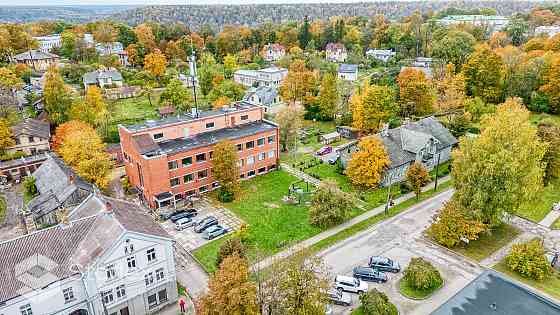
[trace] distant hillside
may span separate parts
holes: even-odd
[[[137,6],[121,6],[117,5],[113,6],[47,6],[43,7],[39,6],[0,6],[0,22],[23,23],[41,20],[63,20],[66,22],[73,22],[78,23],[90,21],[96,19],[105,18],[113,14],[130,9],[137,8]],[[18,0],[10,0],[6,2],[17,1]]]
[[[527,12],[537,5],[545,3],[536,1],[474,1],[464,0],[457,1],[385,1],[354,3],[290,4],[225,5],[148,6],[125,11],[114,14],[110,17],[134,25],[147,21],[156,21],[162,23],[181,21],[196,29],[205,24],[218,28],[228,24],[254,26],[268,21],[276,23],[296,20],[300,21],[306,15],[313,19],[335,16],[370,16],[381,13],[392,19],[396,19],[409,15],[417,9],[425,13],[431,11],[439,11],[451,7],[464,9],[489,8],[497,9],[498,14],[506,15]],[[555,2],[545,2],[548,4],[559,3]]]

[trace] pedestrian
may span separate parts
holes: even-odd
[[[185,303],[184,299],[181,298],[179,302],[180,308],[181,313],[185,313]]]

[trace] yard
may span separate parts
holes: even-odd
[[[557,179],[550,182],[549,185],[544,188],[542,192],[538,194],[536,199],[530,202],[521,205],[520,210],[516,213],[520,216],[533,221],[538,222],[542,220],[552,209],[553,204],[560,201],[560,180]]]
[[[560,115],[555,115],[544,113],[531,113],[530,120],[532,123],[537,124],[541,121],[545,120],[549,121],[558,126],[560,126]]]
[[[270,255],[280,251],[290,245],[310,237],[322,231],[320,228],[311,226],[308,222],[308,207],[304,205],[291,205],[284,202],[282,198],[287,195],[289,186],[299,180],[283,171],[277,171],[242,182],[242,190],[236,201],[224,205],[249,225],[249,242],[255,250],[259,250],[266,255]],[[211,242],[193,252],[197,259],[202,262],[207,270],[213,271],[217,252],[225,238]]]
[[[152,102],[151,106],[147,96],[141,96],[133,98],[117,100],[108,103],[109,113],[110,111],[107,129],[104,136],[106,142],[115,143],[119,141],[117,125],[120,124],[133,124],[142,122],[148,119],[154,119],[159,117],[157,110],[159,95],[158,93],[155,93],[151,96]]]
[[[477,240],[469,242],[469,244],[464,246],[458,246],[452,249],[452,250],[479,262],[488,257],[495,252],[509,243],[519,235],[520,231],[511,225],[503,224],[502,225],[494,229],[491,234],[484,234]]]
[[[507,266],[504,259],[502,261],[493,267],[495,269],[503,273],[512,278],[525,284],[541,291],[547,294],[556,299],[560,299],[560,272],[554,272],[552,276],[542,281],[533,280],[533,279],[526,278],[511,270]]]
[[[5,219],[6,215],[7,207],[6,202],[4,196],[0,195],[0,225],[4,224]]]

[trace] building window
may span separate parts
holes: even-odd
[[[162,303],[167,302],[168,298],[167,300],[167,294],[166,289],[164,289],[158,292],[159,303]]]
[[[68,287],[70,288],[66,288],[62,290],[65,303],[68,303],[74,301],[75,299],[72,287]]]
[[[156,255],[155,248],[150,248],[152,249],[147,250],[147,258],[148,262],[151,262],[156,260]]]
[[[164,280],[165,276],[164,273],[164,269],[162,268],[160,268],[155,271],[156,275],[156,279],[157,281],[161,281]]]
[[[206,127],[207,129],[214,128],[215,124],[214,122],[208,122],[207,124],[206,122]]]
[[[188,196],[193,196],[195,194],[195,190],[190,190],[186,192],[185,195]]]
[[[211,152],[208,152],[209,158],[211,161],[213,158],[213,151],[209,151]]]
[[[242,151],[243,149],[243,144],[237,144],[237,149],[238,151]]]
[[[33,140],[35,140],[33,136],[29,136],[28,138],[28,142],[31,143],[36,142]]]
[[[169,170],[173,170],[178,168],[178,164],[177,161],[169,161],[168,164],[168,168]]]
[[[253,141],[246,142],[246,146],[245,144],[246,149],[250,149],[254,148],[254,141]]]
[[[110,291],[103,292],[101,293],[103,302],[105,304],[111,304],[114,300],[114,299],[113,295],[112,290],[108,290]]]
[[[108,280],[116,277],[116,274],[115,265],[113,264],[106,266],[106,276]]]
[[[157,301],[157,295],[155,294],[153,294],[148,296],[148,302],[149,308],[153,308],[153,307],[157,306],[158,302]]]
[[[263,146],[265,143],[265,138],[259,138],[257,141],[257,145],[259,146]]]
[[[32,309],[30,304],[27,304],[20,307],[20,311],[22,315],[33,315]]]
[[[174,178],[170,179],[170,186],[173,187],[177,186],[181,183],[180,182],[179,178]]]
[[[212,184],[212,188],[214,189],[220,186],[219,182],[215,181],[217,182],[213,182]]]
[[[274,163],[272,166],[271,164],[268,168],[269,171],[272,170],[276,169],[276,165]]]
[[[240,121],[248,120],[248,115],[241,115],[240,119],[242,120]]]
[[[247,157],[247,165],[251,165],[254,164],[254,156],[251,156]]]
[[[145,274],[145,285],[148,286],[152,285],[154,282],[154,280],[153,273],[151,272],[147,274]]]
[[[244,159],[240,159],[237,164],[239,168],[240,167],[243,167],[244,165]]]
[[[130,239],[127,239],[125,243],[126,243],[125,246],[125,251],[124,249],[125,254],[133,253],[134,251],[134,246],[130,241]]]
[[[240,174],[240,179],[244,179],[245,178],[245,174]]]
[[[258,169],[258,173],[261,174],[266,172],[266,167],[263,167]]]
[[[118,299],[124,298],[126,296],[126,292],[125,287],[124,285],[120,285],[116,287],[115,292],[116,290],[116,295]]]
[[[184,183],[188,183],[192,181],[193,181],[194,178],[192,177],[194,177],[193,174],[186,174],[188,175],[184,175],[183,178]]]
[[[275,142],[275,136],[269,136],[268,139],[268,143],[270,144]]]
[[[273,151],[269,151],[268,154],[268,158],[274,158],[275,156],[275,150],[271,150]]]
[[[163,137],[163,133],[155,133],[157,134],[153,134],[153,139],[155,140],[162,139]]]
[[[208,170],[202,170],[197,173],[197,178],[199,179],[203,179],[207,177],[208,177]]]
[[[129,271],[131,271],[135,269],[136,267],[136,261],[134,256],[132,256],[127,258],[127,264]]]
[[[191,165],[192,163],[192,157],[187,157],[182,159],[182,165],[183,167],[187,167]]]
[[[204,193],[204,192],[208,191],[208,187],[206,185],[201,187],[200,186],[199,191],[200,193]]]
[[[256,172],[253,170],[252,170],[247,173],[247,177],[251,177],[255,176]]]
[[[200,153],[202,154],[197,154],[196,157],[196,162],[198,163],[206,161],[206,154],[204,153]]]
[[[20,145],[20,142],[19,138],[15,138],[15,143],[16,145]]]
[[[264,152],[262,152],[258,154],[258,159],[259,161],[263,161],[266,157],[266,153]]]

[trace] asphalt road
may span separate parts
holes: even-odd
[[[483,271],[480,268],[462,258],[423,240],[421,236],[424,230],[429,226],[432,217],[453,194],[453,190],[448,190],[415,206],[393,218],[372,227],[319,253],[330,268],[333,276],[338,274],[351,275],[353,267],[367,264],[369,257],[373,255],[383,255],[398,261],[404,271],[412,257],[423,257],[433,263],[442,275],[445,281],[445,285],[431,297],[422,301],[411,300],[404,297],[398,292],[398,281],[402,276],[402,272],[395,274],[390,273],[388,282],[384,284],[376,284],[370,283],[370,289],[374,287],[386,293],[391,301],[398,307],[401,314],[429,314]],[[335,307],[335,314],[349,314],[350,310],[358,305],[358,297],[353,295],[354,304],[351,308]]]

